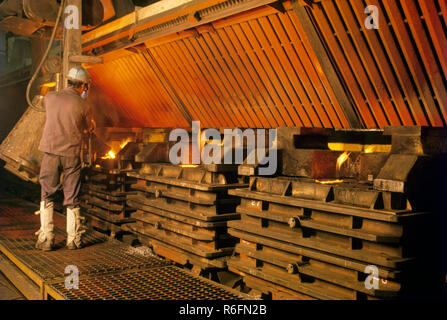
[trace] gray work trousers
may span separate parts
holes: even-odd
[[[41,201],[45,201],[45,204],[54,201],[54,195],[61,187],[60,175],[63,173],[63,180],[62,185],[64,196],[64,200],[63,205],[71,209],[79,207],[80,202],[79,197],[81,182],[81,164],[80,157],[69,157],[54,155],[55,154],[44,153],[41,166],[39,181],[41,185]]]

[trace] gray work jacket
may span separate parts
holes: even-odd
[[[71,88],[67,88],[57,92],[51,92],[46,95],[44,100],[46,112],[46,121],[42,138],[39,147],[39,151],[61,156],[74,157],[80,155],[81,142],[83,130],[88,129],[88,124],[90,120],[90,110],[86,101],[79,95],[77,91]]]

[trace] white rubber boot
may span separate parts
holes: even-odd
[[[82,242],[81,235],[85,232],[85,228],[83,224],[84,217],[81,216],[80,212],[80,208],[75,208],[73,209],[67,208],[67,248],[73,250],[82,248]]]
[[[46,205],[43,200],[40,205],[40,212],[39,210],[41,224],[41,228],[35,233],[38,237],[36,244],[36,248],[46,251],[51,251],[54,246],[54,224],[53,220],[54,204],[51,202]]]

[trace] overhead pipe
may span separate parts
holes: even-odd
[[[26,92],[26,100],[30,107],[36,111],[40,112],[44,112],[45,110],[33,104],[33,101],[31,101],[30,96],[30,92],[32,85],[35,80],[47,57],[51,48],[56,35],[58,26],[62,16],[63,10],[65,6],[65,0],[62,0],[61,4],[60,4],[56,20],[56,23],[53,30],[50,41],[46,50],[41,60],[30,81],[28,84]]]
[[[31,20],[43,23],[46,22],[55,22],[57,18],[60,5],[60,1],[54,0],[0,0],[0,20],[9,16],[23,16]],[[100,0],[82,0],[82,18],[83,16],[82,24],[83,26],[92,27],[96,26],[102,23],[104,18],[104,6]],[[127,2],[119,0],[121,2]]]
[[[33,0],[23,0],[23,10],[26,16],[30,19],[36,21],[44,22],[46,21],[55,22],[57,18],[60,5],[57,0],[41,0],[37,1]],[[82,0],[82,25],[90,27],[96,26],[103,22],[104,14],[104,8],[100,0]]]

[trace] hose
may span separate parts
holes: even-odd
[[[47,48],[41,60],[39,65],[36,69],[29,83],[28,84],[26,92],[26,98],[28,105],[36,111],[41,112],[45,112],[45,109],[41,109],[34,105],[30,99],[29,94],[30,96],[30,90],[32,85],[37,77],[37,76],[45,61],[50,51],[55,38],[60,20],[61,19],[63,10],[65,6],[65,1],[67,0],[62,0],[60,6],[54,28]]]

